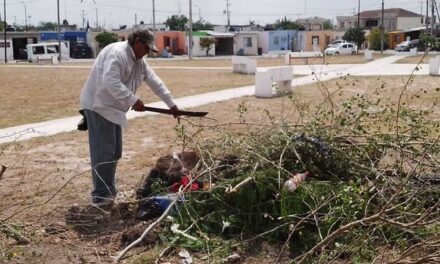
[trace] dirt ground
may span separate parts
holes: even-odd
[[[183,149],[176,132],[176,120],[171,117],[156,115],[131,120],[129,128],[124,131],[124,152],[118,166],[117,178],[119,191],[126,194],[117,201],[117,207],[112,213],[118,216],[110,221],[106,218],[93,218],[79,227],[65,223],[70,212],[87,208],[91,186],[87,138],[86,133],[77,131],[33,139],[26,141],[0,145],[0,164],[8,167],[0,179],[0,222],[13,227],[29,239],[31,244],[20,245],[0,231],[0,263],[111,263],[116,254],[140,234],[148,224],[133,220],[134,193],[158,157]],[[73,77],[70,70],[52,69],[52,75],[46,75],[37,69],[22,69],[0,68],[1,82],[10,84],[12,95],[6,98],[10,108],[4,113],[19,111],[27,105],[39,116],[51,117],[50,112],[54,105],[67,116],[76,111],[74,107],[79,92],[78,83],[84,80],[87,71],[79,70]],[[196,110],[209,111],[209,119],[190,119],[194,122],[207,125],[216,125],[218,130],[227,130],[231,127],[218,124],[241,123],[243,105],[247,109],[245,116],[246,122],[258,124],[271,123],[266,110],[275,118],[297,120],[299,111],[286,96],[269,99],[260,99],[252,97],[244,97],[223,102],[197,107]],[[396,98],[407,82],[408,76],[391,77],[345,77],[325,83],[325,87],[314,84],[295,88],[293,95],[295,101],[312,109],[326,98],[326,94],[338,90],[343,92],[337,104],[341,104],[344,98],[358,94],[368,95],[377,98]],[[414,77],[403,100],[424,109],[433,108],[440,98],[436,77]],[[187,91],[192,86],[175,88],[179,96],[211,89],[226,88],[229,84],[250,83],[249,76],[232,76],[229,72],[216,73],[215,88],[204,87],[211,85],[206,81],[213,78],[208,70],[200,80],[207,83],[199,85],[197,90]],[[151,263],[163,248],[156,244],[159,229],[155,228],[142,247],[132,250],[123,263]],[[270,263],[277,257],[264,250],[260,254],[245,257],[242,263]],[[169,81],[178,87],[180,79],[188,78],[187,84],[192,82],[194,77],[187,71],[170,71]],[[191,252],[198,263],[221,263],[207,259],[205,255]],[[41,91],[39,95],[35,83],[49,82],[54,89]],[[177,251],[171,251],[162,262],[177,263]],[[19,84],[10,75],[27,75],[26,85]],[[16,122],[14,118],[9,119],[3,126]],[[234,129],[250,129],[238,124]],[[172,74],[180,74],[178,78],[173,82]],[[41,104],[41,109],[33,105],[37,101]],[[188,121],[182,120],[183,125],[190,127]],[[438,112],[431,117],[439,119]],[[33,101],[35,96],[40,96],[40,100]],[[25,92],[16,91],[26,88]]]

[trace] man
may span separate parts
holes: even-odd
[[[174,102],[170,92],[163,82],[143,60],[143,57],[151,51],[158,52],[154,44],[154,36],[147,30],[138,30],[128,36],[128,41],[114,43],[107,46],[99,53],[81,93],[80,105],[86,120],[88,131],[92,173],[93,189],[91,193],[93,205],[99,206],[111,204],[117,192],[115,174],[118,160],[122,157],[122,134],[121,127],[128,127],[126,112],[131,108],[136,111],[144,111],[144,103],[135,94],[137,89],[143,80],[167,105],[173,111],[179,110]]]

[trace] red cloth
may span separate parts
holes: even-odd
[[[186,189],[185,192],[192,191],[197,191],[199,188],[199,186],[197,182],[194,182],[192,183],[190,188],[186,188],[186,186],[190,183],[190,178],[187,176],[183,176],[180,181],[181,182],[177,182],[170,186],[169,190],[174,193],[178,192],[180,187],[182,186],[182,189]]]

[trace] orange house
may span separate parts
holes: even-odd
[[[155,36],[156,40],[156,46],[157,46],[159,50],[159,54],[161,54],[163,50],[167,47],[169,48],[169,52],[170,52],[175,55],[180,55],[185,54],[187,53],[186,48],[185,37],[185,33],[180,31],[158,31],[160,32],[156,32]]]

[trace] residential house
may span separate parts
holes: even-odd
[[[294,21],[297,24],[302,25],[300,26],[304,28],[304,30],[310,31],[311,30],[322,30],[326,29],[324,27],[326,23],[331,23],[329,19],[325,18],[317,17],[310,17],[312,18],[308,18],[298,19]]]
[[[213,25],[213,31],[216,32],[234,32],[249,31],[253,31],[255,28],[255,26],[253,25]]]
[[[410,28],[420,27],[424,25],[424,20],[423,16],[407,10],[400,8],[391,8],[384,10],[384,27],[385,31],[392,31],[401,30],[405,29]],[[382,15],[382,10],[372,10],[364,11],[359,13],[359,21],[360,27],[370,30],[374,28],[380,27],[381,23]],[[345,31],[353,27],[358,27],[358,14],[351,16],[337,16],[337,23],[336,30]]]
[[[7,32],[6,37],[6,57],[8,61],[13,60],[26,60],[27,58],[26,45],[29,44],[38,43],[41,37],[39,32]],[[5,48],[4,34],[0,34],[0,61],[5,61],[4,46]]]
[[[258,32],[246,31],[242,31],[244,32],[240,32],[236,33],[234,40],[235,45],[234,46],[234,50],[236,55],[247,55],[245,56],[254,55],[258,55]]]
[[[158,23],[154,25],[152,24],[146,24],[142,21],[141,20],[140,24],[135,25],[134,24],[133,29],[147,29],[151,31],[154,31],[154,28],[156,32],[161,31],[167,31],[168,29],[167,25],[162,23]]]
[[[333,31],[329,30],[324,31],[321,30],[317,31],[297,31],[297,43],[295,47],[295,51],[324,51],[333,38]]]
[[[180,31],[158,31],[155,35],[155,39],[156,45],[159,50],[159,56],[165,50],[163,49],[168,49],[166,50],[174,55],[179,55],[186,54],[186,42],[185,33]]]
[[[295,49],[295,46],[297,34],[297,30],[277,30],[275,31],[266,31],[258,33],[258,47],[261,48],[261,53],[267,54],[272,52],[279,52],[279,51],[283,52]]]

